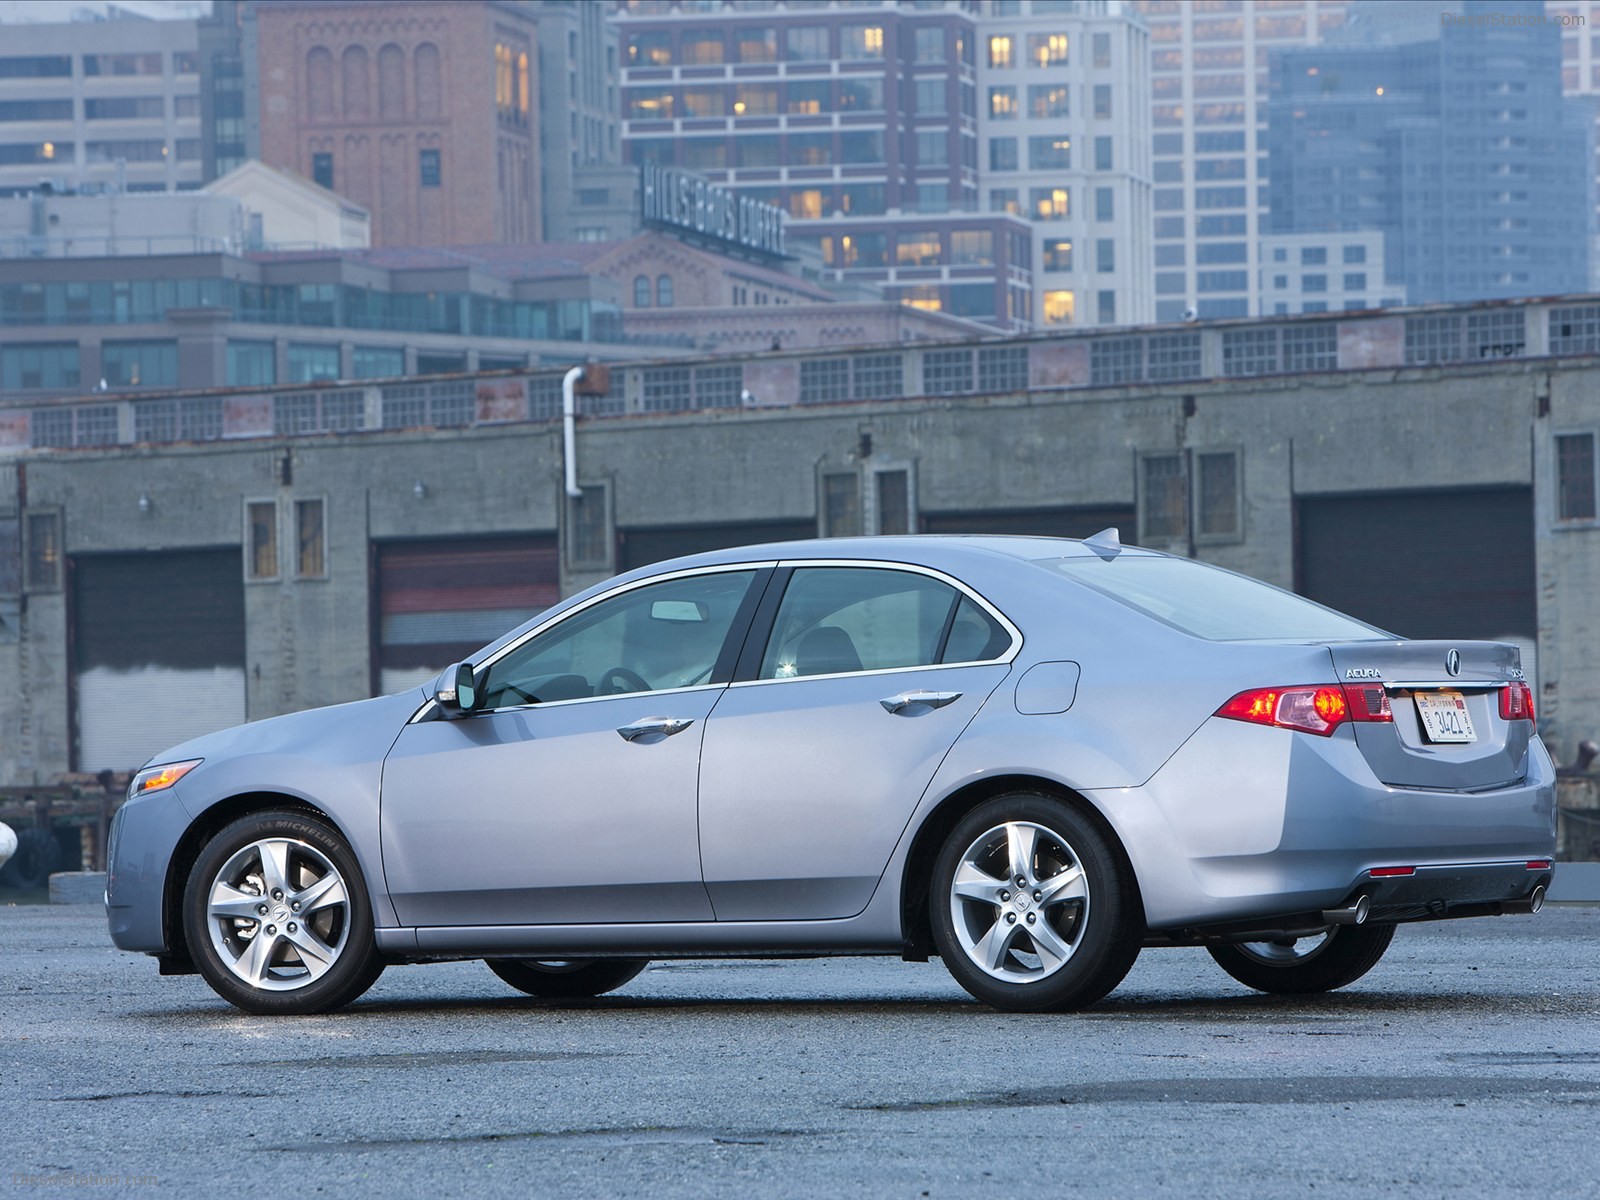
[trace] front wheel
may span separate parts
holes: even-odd
[[[1212,946],[1207,949],[1219,966],[1237,981],[1255,990],[1275,994],[1313,994],[1342,988],[1363,976],[1378,963],[1394,938],[1395,924],[1366,925],[1334,926],[1312,937]]]
[[[1002,1009],[1029,1012],[1065,1010],[1089,1005],[1112,991],[1132,967],[1142,942],[1142,912],[1131,873],[1099,827],[1078,810],[1046,794],[1014,793],[994,798],[973,810],[951,831],[934,865],[929,911],[935,943],[948,971],[975,997]]]
[[[540,960],[532,959],[486,959],[486,964],[500,978],[513,987],[530,995],[550,999],[570,999],[594,997],[614,990],[629,982],[647,967],[648,959],[611,959]]]
[[[201,975],[219,995],[245,1011],[267,1015],[324,1012],[343,1006],[366,992],[384,968],[375,945],[370,904],[357,860],[343,838],[323,821],[301,812],[278,810],[253,814],[232,823],[212,838],[196,860],[185,891],[183,915],[190,955]]]

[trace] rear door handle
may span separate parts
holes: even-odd
[[[695,722],[691,719],[659,718],[648,718],[639,722],[618,728],[617,732],[625,741],[649,744],[663,740],[688,728]]]
[[[946,692],[912,691],[882,699],[880,703],[887,712],[897,715],[918,715],[922,712],[944,707],[961,698],[962,692]]]

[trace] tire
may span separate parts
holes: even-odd
[[[936,947],[951,975],[974,997],[1003,1010],[1025,1012],[1061,1011],[1084,1007],[1104,997],[1122,981],[1138,955],[1144,932],[1141,906],[1130,869],[1095,823],[1071,805],[1041,793],[1009,793],[985,802],[963,818],[949,834],[934,864],[930,893],[930,919]]]
[[[385,966],[375,947],[370,901],[358,862],[343,837],[323,821],[300,811],[274,810],[252,814],[227,826],[206,844],[191,870],[183,901],[184,927],[193,964],[218,995],[247,1012],[265,1015],[288,1015],[326,1012],[352,1002],[373,984]]]
[[[506,983],[527,994],[547,999],[572,999],[594,997],[620,988],[641,973],[648,964],[648,959],[585,959],[563,960],[509,959],[485,959],[487,966]]]
[[[1364,976],[1381,959],[1393,939],[1396,927],[1392,924],[1332,926],[1323,936],[1286,941],[1221,945],[1206,947],[1217,964],[1239,983],[1262,992],[1287,995],[1320,993],[1341,988]]]
[[[23,829],[16,834],[17,843],[15,852],[0,870],[0,886],[31,891],[48,887],[50,874],[58,869],[63,858],[60,845],[51,830],[38,828]]]

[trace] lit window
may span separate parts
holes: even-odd
[[[1015,119],[1018,115],[1019,107],[1016,87],[990,87],[989,94],[990,116],[995,119]]]
[[[1013,66],[1013,39],[1009,36],[990,36],[989,41],[989,67],[994,68],[1009,68]]]
[[[1045,291],[1043,309],[1043,320],[1046,325],[1071,325],[1075,319],[1075,292],[1068,289]]]
[[[1068,60],[1068,36],[1064,34],[1035,35],[1029,35],[1028,41],[1029,59],[1036,65],[1042,67],[1065,64]]]

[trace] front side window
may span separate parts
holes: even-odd
[[[631,694],[717,682],[712,676],[727,637],[756,575],[754,569],[711,573],[646,585],[597,603],[527,641],[490,666],[483,686],[489,710],[534,703]]]
[[[1011,635],[988,612],[953,587],[937,579],[903,570],[855,567],[816,567],[796,569],[785,591],[758,675],[763,680],[928,666],[945,662],[969,662],[998,657],[1011,646]]]

